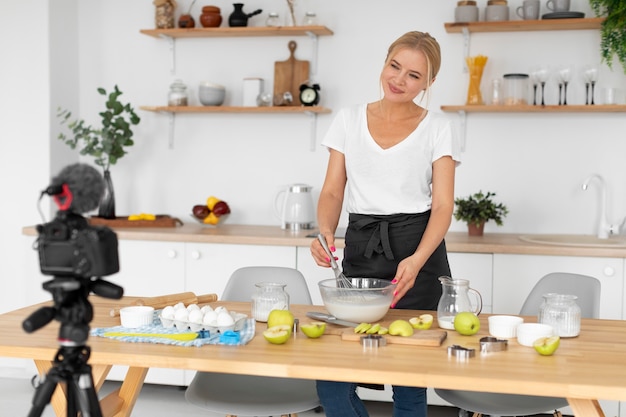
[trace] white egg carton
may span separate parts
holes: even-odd
[[[217,321],[217,314],[214,314],[216,318],[207,323],[203,315],[199,315],[200,309],[192,305],[185,307],[182,304],[173,306],[174,312],[181,309],[186,310],[188,314],[181,314],[180,316],[175,313],[173,318],[171,309],[167,318],[162,315],[169,307],[160,311],[158,316],[164,328],[170,328],[175,327],[180,331],[195,331],[207,330],[211,332],[224,332],[230,330],[242,330],[247,315],[232,311],[228,311],[223,307],[217,307],[214,313],[227,314],[226,319],[230,316],[231,320],[226,320],[229,324],[220,324],[219,321],[223,321],[223,316]],[[195,314],[197,320],[189,320],[194,309],[199,311]],[[208,307],[209,311],[213,312],[212,308]]]

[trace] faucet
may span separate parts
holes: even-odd
[[[593,174],[585,180],[585,181],[582,185],[582,189],[586,191],[591,181],[595,179],[599,182],[601,191],[600,210],[599,222],[597,236],[600,239],[607,239],[610,234],[618,234],[622,225],[623,225],[626,218],[618,225],[609,224],[607,217],[607,198],[606,183],[602,176],[595,174]]]

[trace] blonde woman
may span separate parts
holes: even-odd
[[[397,285],[391,308],[436,310],[441,292],[438,276],[450,274],[444,237],[450,225],[454,204],[454,185],[455,169],[460,160],[460,148],[451,122],[444,116],[430,112],[416,103],[417,98],[428,101],[429,90],[439,71],[441,61],[440,46],[428,33],[413,31],[403,35],[390,45],[380,77],[383,97],[378,101],[341,110],[332,123],[322,143],[330,151],[326,176],[319,200],[317,214],[320,231],[334,252],[334,236],[344,202],[349,215],[342,266],[346,276],[385,278]],[[357,383],[341,383],[329,381],[317,381],[318,394],[328,417],[363,417],[369,415],[356,393]],[[425,417],[427,412],[425,388],[394,386],[394,417]],[[311,246],[312,255],[318,265],[329,268],[329,259],[318,241],[314,240]]]

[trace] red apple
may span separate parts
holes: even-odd
[[[226,202],[222,201],[218,201],[214,206],[212,211],[217,217],[230,213],[230,209]]]
[[[206,205],[202,205],[198,204],[193,206],[192,212],[195,217],[202,220],[203,219],[207,217],[210,213],[210,211]]]

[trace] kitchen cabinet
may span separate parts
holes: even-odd
[[[176,64],[175,43],[176,39],[195,38],[253,37],[286,36],[307,36],[312,40],[313,56],[311,64],[311,79],[313,79],[317,68],[317,42],[318,36],[326,36],[334,34],[331,30],[324,26],[293,26],[291,27],[234,27],[179,29],[144,29],[139,31],[143,34],[160,39],[165,39],[169,42],[172,58],[171,73],[175,73]],[[311,151],[315,151],[316,129],[317,115],[331,113],[330,109],[319,106],[279,106],[257,107],[229,106],[139,106],[142,110],[167,114],[170,120],[169,137],[169,146],[173,149],[174,137],[175,116],[180,113],[193,114],[220,113],[251,113],[274,114],[305,114],[311,117]]]

